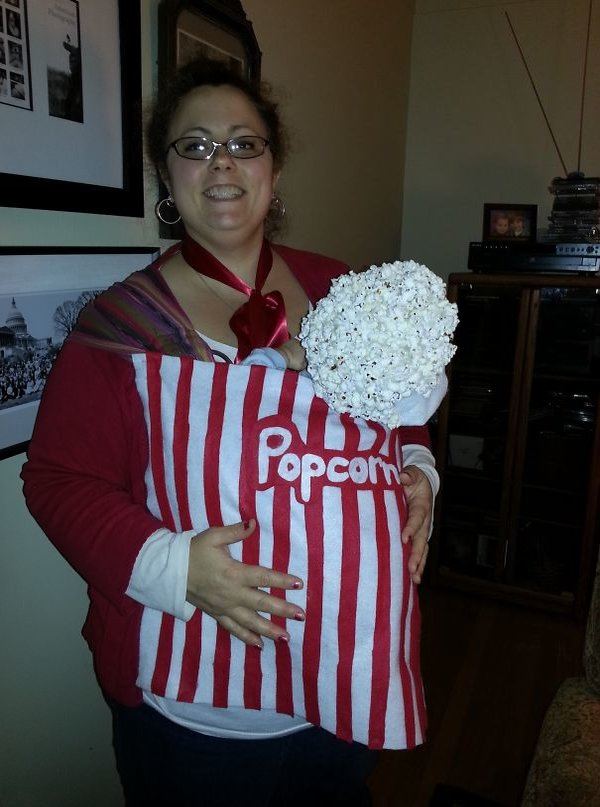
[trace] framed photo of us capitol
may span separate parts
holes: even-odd
[[[134,271],[148,265],[160,253],[155,247],[21,247],[0,247],[0,460],[25,451],[32,432],[45,382],[64,341],[74,326],[81,308],[99,292]]]

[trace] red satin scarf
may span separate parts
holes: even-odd
[[[236,363],[244,359],[255,347],[277,347],[290,338],[287,323],[285,305],[282,295],[278,290],[262,295],[263,285],[272,267],[273,255],[268,241],[264,238],[259,258],[256,275],[255,288],[251,287],[232,272],[214,256],[194,240],[187,233],[182,241],[181,254],[185,261],[197,272],[220,282],[247,295],[249,299],[236,310],[228,323],[238,340],[238,353],[236,357]]]

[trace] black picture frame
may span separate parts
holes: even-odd
[[[502,203],[484,203],[482,240],[488,241],[493,240],[519,242],[535,242],[537,235],[537,204]]]
[[[202,37],[209,50],[203,49],[196,53],[189,52],[188,59],[201,55],[219,58],[217,51],[222,54],[226,62],[228,55],[241,61],[241,73],[250,81],[258,81],[260,77],[261,54],[252,24],[246,16],[242,4],[239,0],[161,0],[158,11],[159,34],[158,73],[159,87],[161,87],[171,74],[186,62],[178,51],[178,34],[182,31],[188,33],[190,37]],[[195,23],[202,27],[197,31],[192,30]]]
[[[87,183],[5,172],[0,172],[0,206],[140,217],[144,216],[141,90],[141,29],[140,6],[138,0],[118,0],[118,18],[121,98],[120,109],[115,108],[115,115],[122,121],[122,133],[121,142],[123,171],[121,187],[113,187]],[[31,18],[32,5],[39,0],[28,0],[30,5],[29,14]],[[60,144],[68,153],[69,141]],[[90,131],[90,143],[94,143],[94,133]],[[23,117],[23,126],[27,125],[27,119]],[[0,127],[0,147],[2,142],[2,133]],[[101,43],[96,43],[102,53]],[[23,110],[17,110],[24,115]]]
[[[260,82],[261,54],[251,21],[247,17],[240,0],[161,0],[158,10],[158,84],[161,89],[172,74],[185,63],[186,58],[182,56],[181,39],[184,34],[189,40],[198,42],[198,50],[194,52],[193,47],[186,53],[187,59],[202,56],[221,58],[234,68],[238,63],[241,74],[252,83]],[[169,225],[159,221],[159,233],[162,238],[180,239],[184,233],[181,224]],[[159,199],[163,199],[169,194],[159,176]]]
[[[0,247],[0,460],[22,453],[27,449],[46,376],[66,333],[66,326],[71,326],[86,293],[99,291],[152,262],[160,254],[157,247],[42,247]],[[55,330],[54,313],[66,302],[62,331]]]

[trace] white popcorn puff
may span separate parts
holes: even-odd
[[[315,390],[334,410],[381,423],[392,428],[399,425],[397,402],[415,392],[427,397],[457,348],[450,341],[458,322],[457,305],[447,302],[444,282],[426,267],[411,260],[372,266],[364,272],[352,272],[333,280],[329,293],[303,318],[299,338],[306,352],[308,370],[313,379]]]

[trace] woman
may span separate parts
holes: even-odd
[[[169,200],[157,208],[161,216],[179,211],[187,236],[155,264],[105,293],[86,309],[75,332],[64,347],[49,378],[23,475],[28,506],[52,541],[88,583],[92,605],[83,631],[94,655],[96,674],[113,711],[115,756],[128,804],[295,804],[315,795],[348,805],[369,803],[365,779],[373,764],[373,753],[360,743],[347,743],[310,724],[302,715],[228,705],[214,662],[214,695],[210,704],[195,695],[183,675],[174,696],[169,678],[178,639],[200,614],[217,620],[215,659],[222,648],[234,676],[233,656],[246,644],[246,665],[260,666],[261,656],[290,642],[293,625],[303,625],[308,611],[281,594],[299,592],[307,582],[293,573],[268,568],[236,545],[250,546],[256,521],[229,523],[216,517],[204,531],[176,529],[148,508],[148,468],[155,456],[152,429],[146,430],[146,390],[133,366],[163,356],[216,360],[253,361],[253,348],[280,347],[286,356],[285,340],[296,335],[308,307],[327,292],[330,279],[346,270],[339,262],[264,241],[265,221],[276,204],[275,189],[283,163],[283,136],[275,105],[221,64],[197,62],[183,68],[157,102],[147,131],[151,155],[169,190]],[[413,542],[406,563],[412,580],[419,583],[424,567],[435,476],[423,429],[402,430],[405,471],[402,475],[410,510],[402,538]],[[161,622],[161,641],[169,658],[161,673],[160,648],[149,677],[142,669],[148,657],[143,620],[148,615],[172,615]]]

